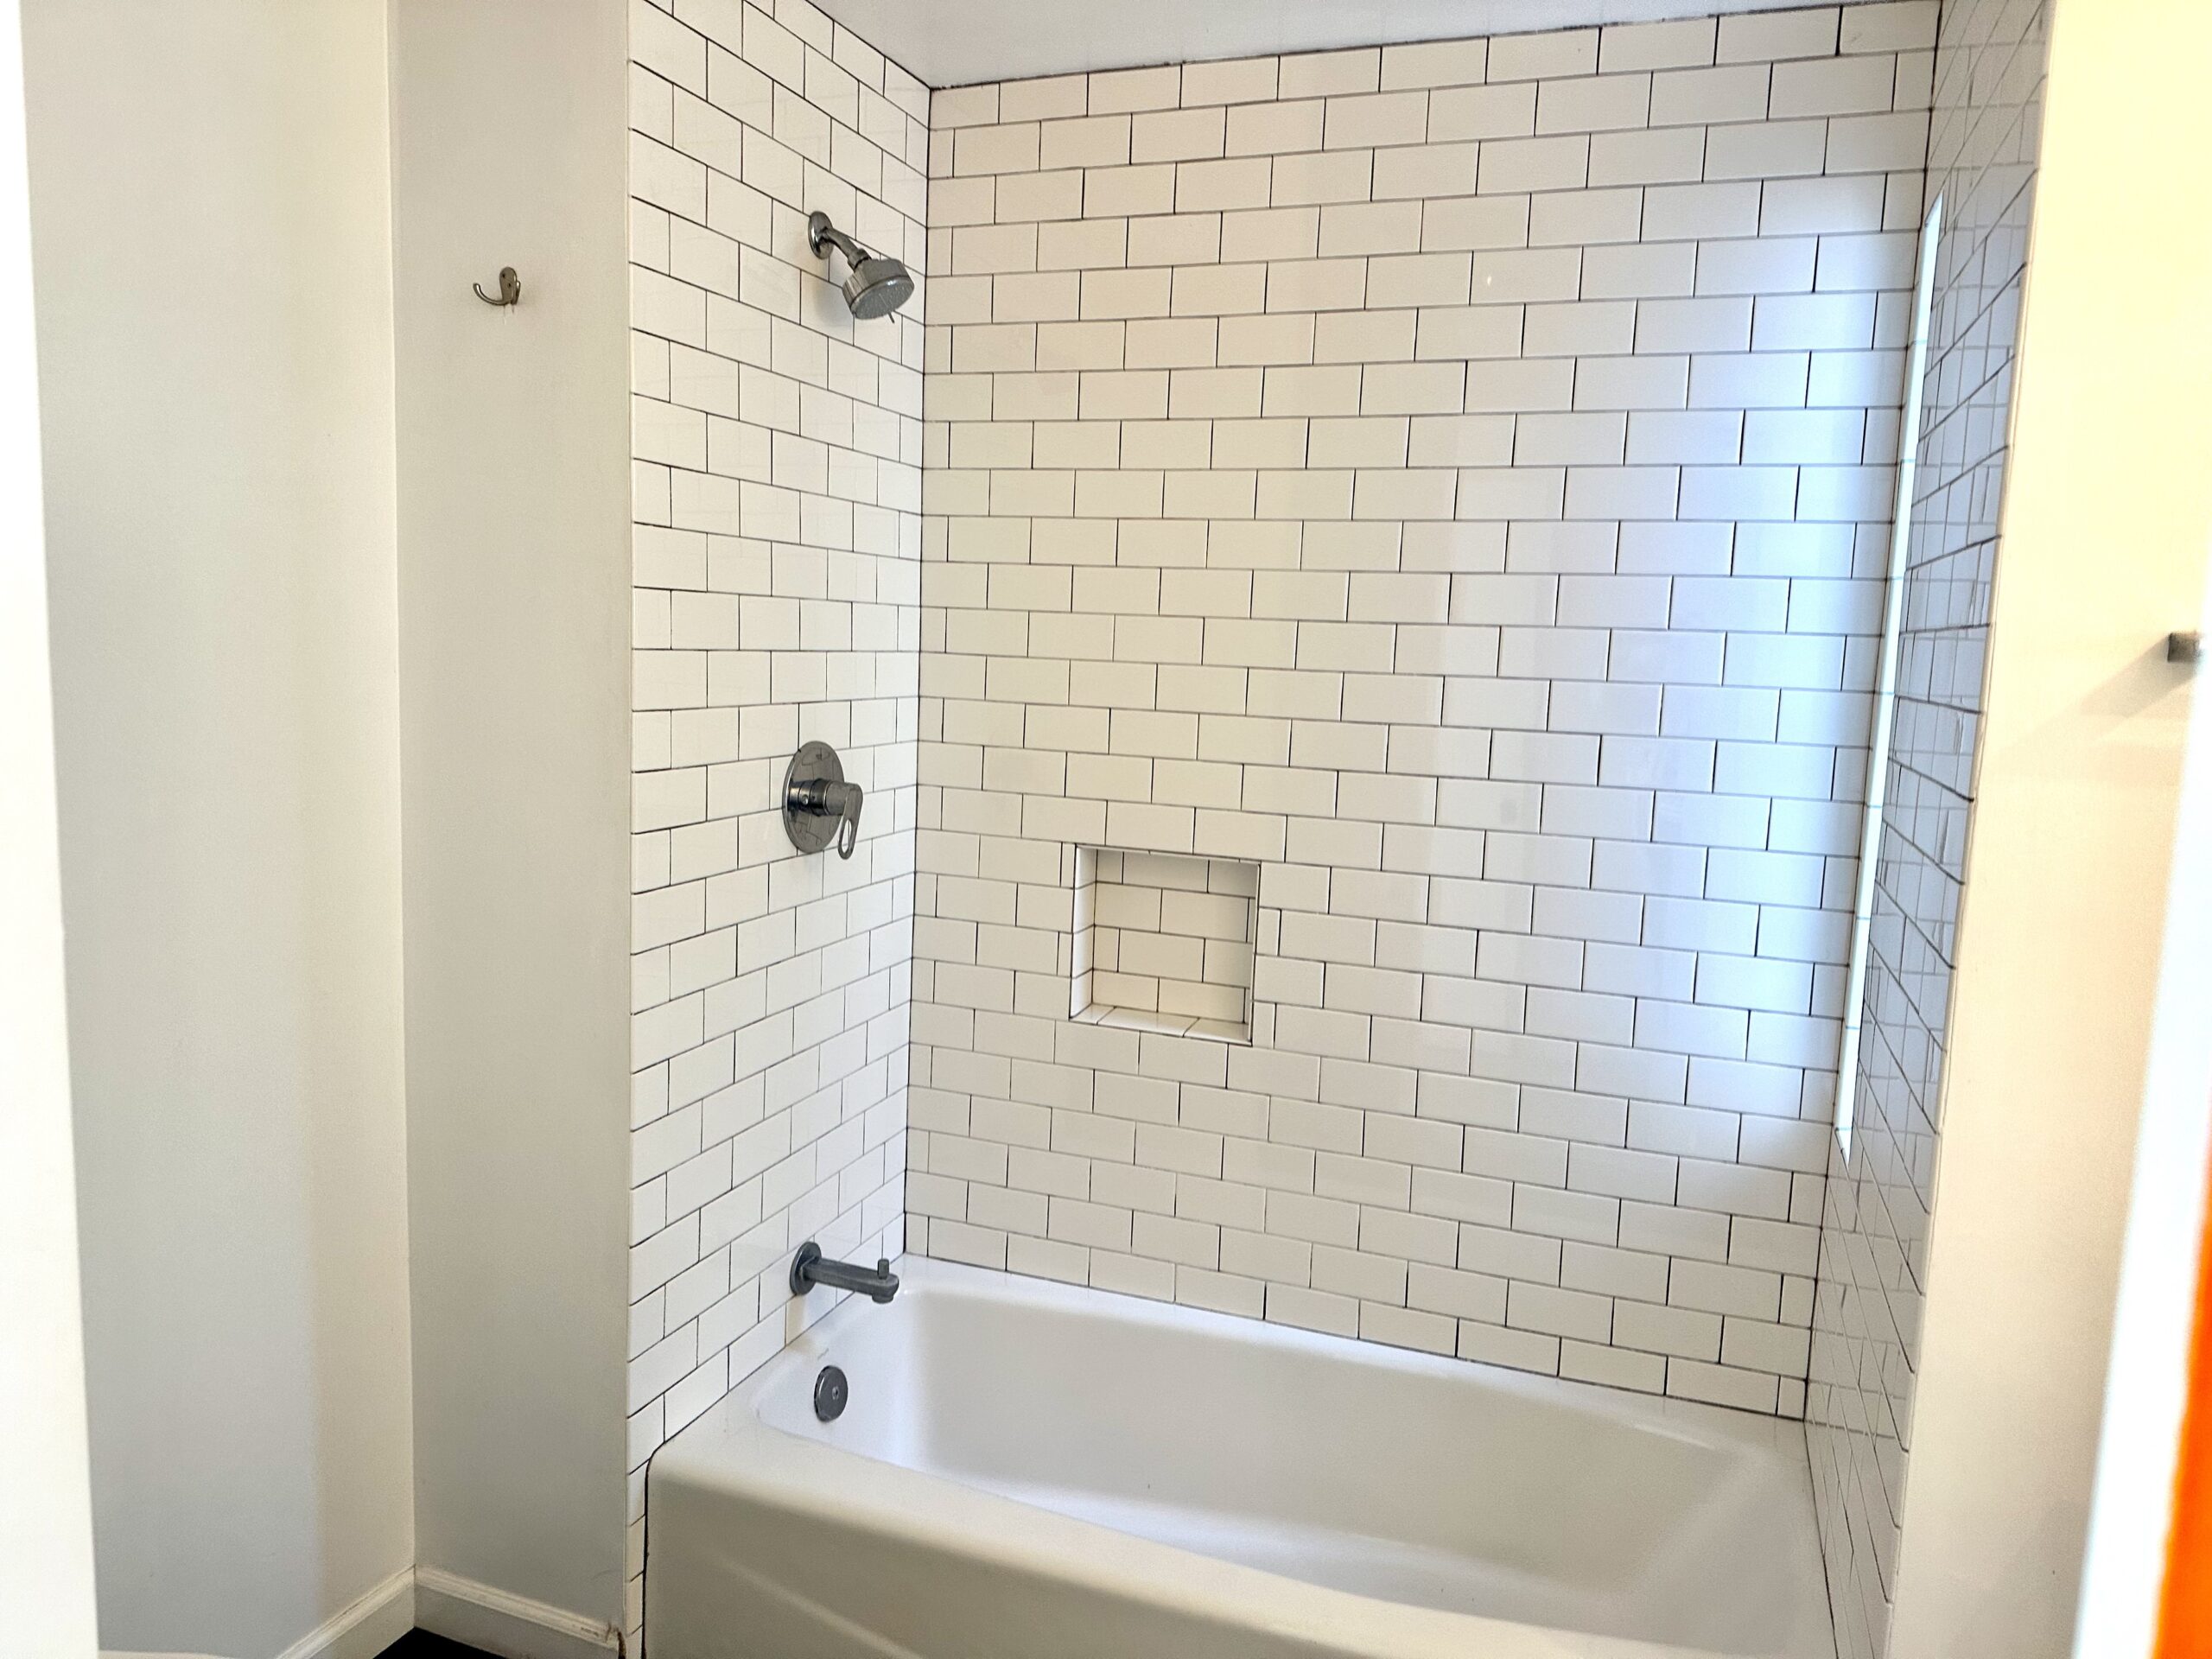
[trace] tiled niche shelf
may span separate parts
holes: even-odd
[[[1075,951],[1071,1017],[1092,1023],[1240,1043],[1252,1041],[1252,997],[1259,867],[1243,861],[1078,846],[1076,857]]]

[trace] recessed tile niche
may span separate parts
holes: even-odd
[[[1076,941],[1071,1016],[1091,1022],[1249,1043],[1259,866],[1235,860],[1078,847],[1076,870]]]

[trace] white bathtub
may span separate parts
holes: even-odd
[[[1190,1310],[911,1258],[893,1305],[850,1300],[659,1451],[649,1475],[646,1639],[652,1659],[1149,1659],[1370,1656],[1382,1659],[1647,1659],[1695,1654],[1832,1659],[1834,1649],[1799,1426],[1633,1396]],[[812,1411],[814,1379],[831,1362],[849,1376],[850,1406],[826,1425]]]

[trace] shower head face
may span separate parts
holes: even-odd
[[[842,288],[849,309],[858,320],[874,320],[894,313],[912,296],[914,288],[913,277],[901,261],[893,257],[876,255],[834,226],[826,214],[817,211],[809,216],[809,246],[817,256],[827,259],[831,248],[845,255],[849,269]]]
[[[849,306],[856,319],[873,320],[889,315],[903,306],[914,292],[914,280],[902,262],[892,257],[877,256],[864,258],[853,267],[842,287]]]

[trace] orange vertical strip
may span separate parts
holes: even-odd
[[[2206,1231],[2200,1255],[2200,1271],[2192,1345],[2190,1391],[2181,1441],[2157,1651],[2158,1659],[2212,1659],[2212,1204],[2208,1204]]]

